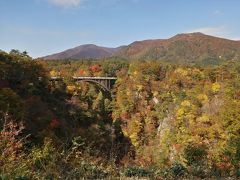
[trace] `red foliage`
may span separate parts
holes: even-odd
[[[9,85],[8,81],[4,80],[0,80],[0,88],[4,88],[9,87]]]
[[[126,120],[130,119],[130,115],[127,113],[122,113],[120,116],[123,121],[128,121]]]
[[[182,145],[180,144],[173,144],[173,148],[178,152],[182,149]]]
[[[17,124],[12,121],[9,122],[4,124],[3,129],[0,133],[0,147],[1,151],[0,154],[2,157],[6,157],[6,158],[11,156],[12,158],[16,159],[21,150],[23,146],[23,138],[20,138],[20,134],[21,134],[23,129],[24,129],[23,125]],[[1,162],[0,164],[1,166]]]
[[[54,129],[60,126],[60,121],[57,119],[52,119],[52,121],[50,123],[50,128],[53,129]]]
[[[232,167],[232,165],[230,161],[230,158],[226,156],[223,156],[222,159],[222,161],[216,164],[217,168],[224,172],[225,170],[225,172],[230,170]]]
[[[219,169],[223,171],[225,171],[229,170],[232,166],[230,162],[220,162],[215,165],[219,168],[217,169]]]
[[[101,69],[100,65],[96,64],[95,64],[91,66],[90,67],[91,72],[96,73],[96,72],[100,72],[101,70]]]
[[[82,69],[78,69],[80,70],[77,72],[77,75],[85,75],[86,73],[86,71]]]

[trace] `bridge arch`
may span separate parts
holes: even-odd
[[[84,82],[94,83],[98,85],[98,86],[107,92],[109,92],[111,95],[111,89],[112,89],[115,82],[117,78],[115,77],[73,77],[74,81],[77,82],[86,81]]]
[[[82,82],[87,82],[97,85],[103,92],[108,93],[111,97],[111,89],[112,89],[114,84],[117,79],[116,77],[74,77],[76,76],[72,77],[73,81],[75,81],[75,83]],[[52,82],[61,81],[65,78],[63,77],[51,77],[51,79],[50,79]]]
[[[90,83],[99,87],[100,89],[101,90],[105,92],[106,93],[111,94],[111,89],[110,89],[100,82],[99,82],[95,80],[88,79],[84,80],[77,80],[76,83],[85,82]]]

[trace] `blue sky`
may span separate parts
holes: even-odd
[[[122,45],[126,45],[136,40],[151,39],[161,39],[168,38],[179,33],[198,32],[231,39],[236,40],[240,40],[240,0],[0,0],[0,49],[7,51],[13,49],[26,50],[31,56],[36,57],[42,56],[54,53],[83,44],[87,44],[91,43],[108,47],[114,47]]]

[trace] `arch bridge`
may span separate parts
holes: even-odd
[[[81,82],[86,82],[93,83],[99,86],[105,91],[109,92],[110,93],[112,88],[115,83],[117,79],[116,77],[81,77],[81,76],[79,77],[76,76],[72,77],[73,79],[76,83]],[[64,79],[63,77],[51,77],[50,80],[53,81],[60,81]]]

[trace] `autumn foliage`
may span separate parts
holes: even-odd
[[[0,52],[0,80],[1,84],[0,91],[0,178],[11,179],[19,178],[24,179],[79,179],[83,178],[92,179],[139,177],[155,179],[184,179],[239,178],[240,160],[240,100],[239,96],[240,82],[240,64],[236,61],[217,66],[176,65],[163,63],[158,61],[132,61],[128,62],[116,59],[97,61],[33,61],[29,58]],[[71,76],[116,76],[117,80],[110,93],[106,93],[96,84],[85,82],[74,82]],[[64,76],[63,80],[55,82],[49,81],[49,76]]]

